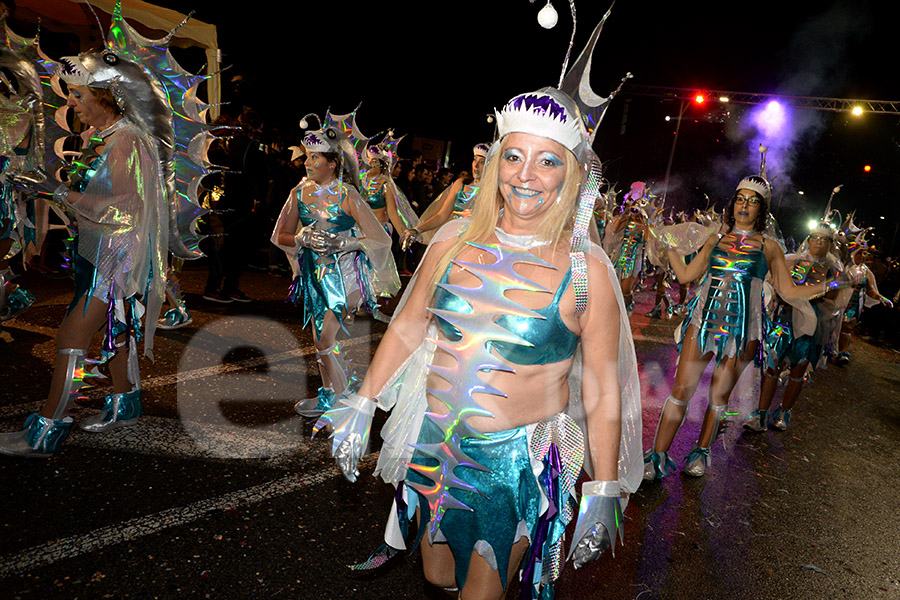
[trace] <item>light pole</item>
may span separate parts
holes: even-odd
[[[688,101],[682,98],[678,116],[677,119],[676,130],[671,148],[665,175],[664,188],[662,198],[663,206],[665,202],[669,186],[670,174],[672,166],[682,118],[686,111],[688,106]]]

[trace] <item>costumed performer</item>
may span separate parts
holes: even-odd
[[[771,199],[771,187],[765,176],[765,149],[761,146],[762,162],[761,175],[751,175],[741,180],[724,214],[724,226],[720,232],[708,237],[693,260],[688,265],[673,248],[668,251],[671,266],[682,284],[704,277],[696,294],[689,304],[687,314],[676,336],[680,354],[672,390],[664,403],[651,448],[645,454],[644,480],[652,480],[673,473],[676,467],[667,454],[672,442],[685,419],[690,402],[707,364],[714,356],[716,361],[709,390],[709,402],[697,442],[686,458],[684,473],[698,477],[704,475],[710,464],[710,447],[719,432],[730,395],[743,371],[754,360],[759,360],[760,343],[765,337],[763,302],[763,281],[769,272],[776,292],[785,300],[804,299],[841,287],[842,282],[832,280],[824,283],[793,285],[782,249],[776,240],[764,233],[769,225],[768,205]]]
[[[485,143],[478,143],[473,148],[472,170],[470,177],[460,177],[441,193],[429,206],[423,213],[417,225],[404,231],[400,246],[405,250],[415,241],[429,243],[434,232],[451,219],[456,219],[471,216],[473,207],[472,202],[477,194],[490,145]]]
[[[305,133],[302,143],[308,154],[305,162],[306,178],[291,191],[273,232],[272,242],[284,250],[295,272],[288,299],[298,305],[302,301],[304,325],[311,323],[322,384],[316,396],[299,401],[294,409],[303,416],[317,417],[332,406],[335,397],[347,389],[349,381],[337,339],[343,320],[350,318],[362,305],[379,318],[377,298],[394,295],[401,288],[391,252],[391,239],[358,190],[360,183],[356,153],[346,134],[337,127],[327,125],[322,129]]]
[[[369,144],[363,154],[367,169],[363,178],[363,187],[366,199],[375,216],[383,225],[390,235],[392,225],[394,231],[403,232],[418,225],[418,218],[409,203],[406,197],[396,184],[391,175],[398,161],[397,147],[402,138],[394,138],[391,130],[377,144]]]
[[[66,414],[71,394],[77,391],[85,354],[95,333],[105,328],[104,354],[112,381],[113,393],[107,396],[102,413],[84,419],[79,425],[85,431],[98,432],[134,424],[142,413],[136,344],[141,334],[140,319],[145,310],[138,298],[146,304],[147,330],[144,339],[145,353],[149,354],[163,295],[165,262],[168,242],[166,187],[161,175],[160,160],[154,140],[130,118],[130,112],[138,107],[115,95],[106,82],[93,82],[92,72],[102,60],[109,66],[120,60],[111,52],[105,52],[102,58],[96,53],[68,58],[60,77],[69,85],[68,105],[89,129],[84,136],[90,140],[69,175],[68,187],[52,179],[30,184],[30,189],[52,194],[54,200],[66,206],[77,222],[77,253],[74,260],[75,296],[57,334],[57,355],[49,393],[41,411],[28,417],[24,431],[0,436],[0,452],[5,454],[44,457],[58,451],[74,420]]]
[[[636,280],[643,268],[645,240],[648,223],[648,217],[645,211],[649,203],[650,191],[644,182],[633,182],[625,197],[621,213],[612,219],[609,225],[610,233],[621,238],[611,257],[616,268],[626,306],[630,315],[634,308],[633,289]]]
[[[583,466],[592,480],[584,483],[572,551],[576,568],[597,557],[621,535],[621,509],[640,481],[640,392],[632,337],[614,267],[597,244],[591,218],[600,183],[600,165],[590,145],[597,112],[585,114],[579,109],[602,111],[608,99],[598,105],[575,100],[555,87],[513,97],[497,115],[499,139],[490,150],[471,217],[451,221],[436,234],[374,358],[358,393],[346,396],[317,422],[315,432],[330,424],[336,461],[351,482],[359,475],[355,465],[365,449],[375,405],[394,411],[382,430],[383,444],[376,473],[398,487],[383,548],[367,562],[375,565],[405,545],[410,520],[417,515],[425,577],[436,586],[459,589],[461,598],[500,598],[518,567],[524,597],[549,598],[564,561],[564,530],[574,513],[576,484]],[[598,25],[590,44],[562,85],[574,94],[589,89],[586,66],[600,30]]]
[[[824,363],[828,345],[836,328],[840,327],[841,310],[836,306],[839,290],[834,290],[811,302],[812,314],[804,314],[802,304],[795,307],[775,297],[772,322],[767,324],[765,347],[766,367],[757,408],[744,423],[744,428],[756,432],[767,431],[770,419],[774,429],[785,431],[789,426],[793,407],[800,395],[808,370],[814,370]],[[834,231],[827,220],[822,219],[801,246],[800,252],[784,257],[794,285],[821,284],[834,278],[842,269],[838,258],[831,254]],[[783,394],[781,405],[773,414],[768,413],[777,388],[781,370],[785,365],[789,367],[789,380]],[[804,319],[810,323],[804,327]]]
[[[868,267],[867,263],[870,257],[870,251],[866,236],[868,228],[858,232],[853,240],[849,240],[851,249],[850,262],[847,268],[855,273],[856,282],[847,302],[839,338],[838,352],[833,361],[837,365],[844,366],[850,363],[850,354],[849,350],[852,340],[852,333],[859,321],[864,310],[880,303],[889,307],[893,306],[891,300],[882,295],[878,288],[875,276]]]

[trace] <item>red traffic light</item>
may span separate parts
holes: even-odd
[[[869,172],[873,169],[872,168],[870,164],[869,166],[868,164],[863,167],[864,172],[868,173]]]
[[[703,104],[705,102],[705,98],[704,94],[700,93],[699,93],[695,95],[694,99],[695,103],[699,104]]]

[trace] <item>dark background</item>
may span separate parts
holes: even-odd
[[[557,83],[572,27],[568,4],[554,0],[560,21],[554,30],[542,30],[535,17],[545,0],[495,0],[443,2],[274,2],[241,4],[235,9],[213,0],[162,0],[158,4],[184,12],[196,10],[195,19],[217,25],[224,72],[223,97],[226,112],[249,104],[264,116],[268,132],[298,142],[300,117],[309,112],[349,112],[361,102],[357,121],[368,136],[391,127],[408,136],[401,147],[401,157],[415,136],[451,141],[451,160],[465,165],[474,143],[491,139],[494,131],[485,116],[515,94]],[[671,3],[618,1],[593,56],[592,86],[604,96],[630,71],[635,84],[697,89],[873,100],[900,99],[897,53],[888,1],[788,2],[773,4],[714,2]],[[897,254],[900,210],[892,195],[900,182],[899,116],[869,113],[858,119],[845,113],[792,109],[792,129],[780,140],[765,139],[747,128],[749,106],[689,105],[682,121],[668,194],[669,204],[679,208],[707,205],[704,193],[721,207],[741,176],[758,170],[760,140],[770,147],[769,172],[776,188],[773,209],[787,235],[803,236],[807,220],[820,216],[833,186],[845,185],[834,204],[844,214],[856,208],[858,221],[876,226],[876,242]],[[625,92],[615,99],[597,133],[595,149],[606,165],[606,176],[622,190],[634,179],[655,182],[653,191],[661,192],[676,123],[678,101],[632,96]],[[605,2],[583,1],[577,5],[578,29],[572,54],[577,55],[608,6]],[[205,63],[202,53],[176,48],[173,53],[191,71]],[[244,79],[240,90],[228,83],[237,74]],[[45,49],[54,43],[49,33],[42,38]]]

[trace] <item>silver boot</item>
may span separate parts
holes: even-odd
[[[79,427],[87,432],[99,433],[133,425],[137,422],[142,413],[141,390],[137,389],[126,393],[110,394],[105,397],[105,403],[99,414],[88,417],[79,423]]]
[[[695,445],[686,458],[687,462],[683,470],[685,474],[696,477],[700,477],[704,475],[707,469],[710,465],[710,448],[701,448]]]
[[[767,410],[756,410],[743,422],[743,428],[753,432],[765,432],[768,428],[768,424],[769,414]]]
[[[783,410],[782,408],[778,408],[772,416],[772,426],[780,431],[784,431],[789,428],[790,422],[791,410]]]
[[[63,442],[69,434],[73,421],[71,417],[56,420],[40,416],[38,413],[33,413],[26,420],[24,430],[10,433],[0,434],[0,454],[11,456],[46,458],[51,456],[59,451]]]

